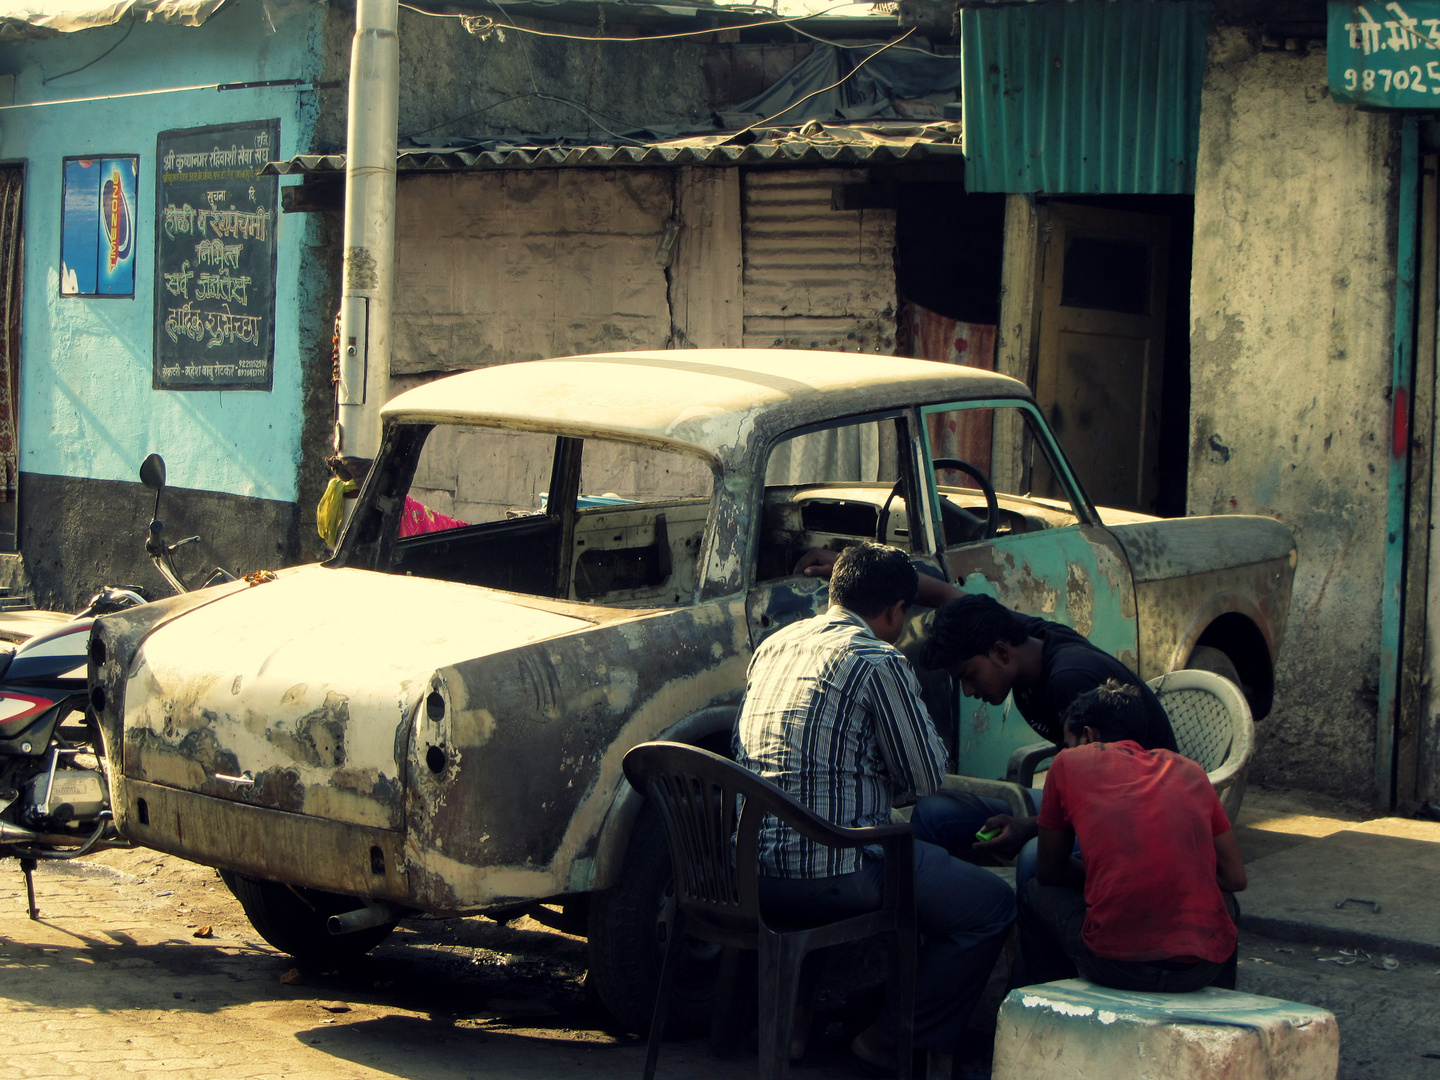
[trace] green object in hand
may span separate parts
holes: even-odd
[[[981,842],[987,842],[999,836],[1004,828],[996,828],[992,829],[983,829],[975,833],[976,841]]]

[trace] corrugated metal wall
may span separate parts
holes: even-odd
[[[832,191],[849,177],[844,170],[756,171],[744,173],[743,191],[744,311],[744,346],[749,347],[813,348],[893,354],[895,342],[895,215],[893,210],[832,210]]]
[[[1040,192],[1058,194],[1193,193],[1198,142],[1200,91],[1212,5],[1200,0],[1041,0],[1007,7],[968,6],[961,9],[962,96],[967,189],[977,192]]]

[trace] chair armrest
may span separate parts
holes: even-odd
[[[853,828],[837,826],[790,797],[769,781],[755,774],[747,773],[742,822],[756,810],[771,814],[806,838],[826,846],[842,848],[860,847],[874,844],[888,847],[897,838],[911,836],[911,827],[908,822]]]
[[[1038,742],[1020,747],[1013,752],[1007,765],[1006,780],[1028,788],[1033,786],[1034,774],[1039,764],[1058,753],[1061,747],[1049,742]]]
[[[884,908],[888,910],[913,911],[913,857],[914,845],[912,827],[908,822],[865,827],[849,828],[836,826],[797,804],[791,803],[780,808],[770,807],[771,812],[802,835],[816,842],[832,848],[856,847],[880,845],[884,852]]]
[[[1027,788],[1015,783],[955,775],[951,774],[942,778],[941,791],[978,795],[1002,800],[1008,803],[1012,814],[1017,817],[1033,817],[1036,812],[1032,798]]]

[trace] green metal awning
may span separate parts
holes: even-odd
[[[1030,192],[1060,194],[1164,194],[1193,192],[1198,141],[1201,82],[1213,5],[1206,0],[1047,0],[1002,4],[963,0],[960,12],[963,126],[968,190],[976,192]]]

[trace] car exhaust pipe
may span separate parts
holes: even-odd
[[[33,843],[43,841],[41,834],[7,822],[0,821],[0,843],[23,842]]]
[[[327,921],[328,932],[332,935],[343,935],[379,926],[396,921],[399,917],[399,911],[391,904],[381,901],[373,901],[360,908],[331,916]]]

